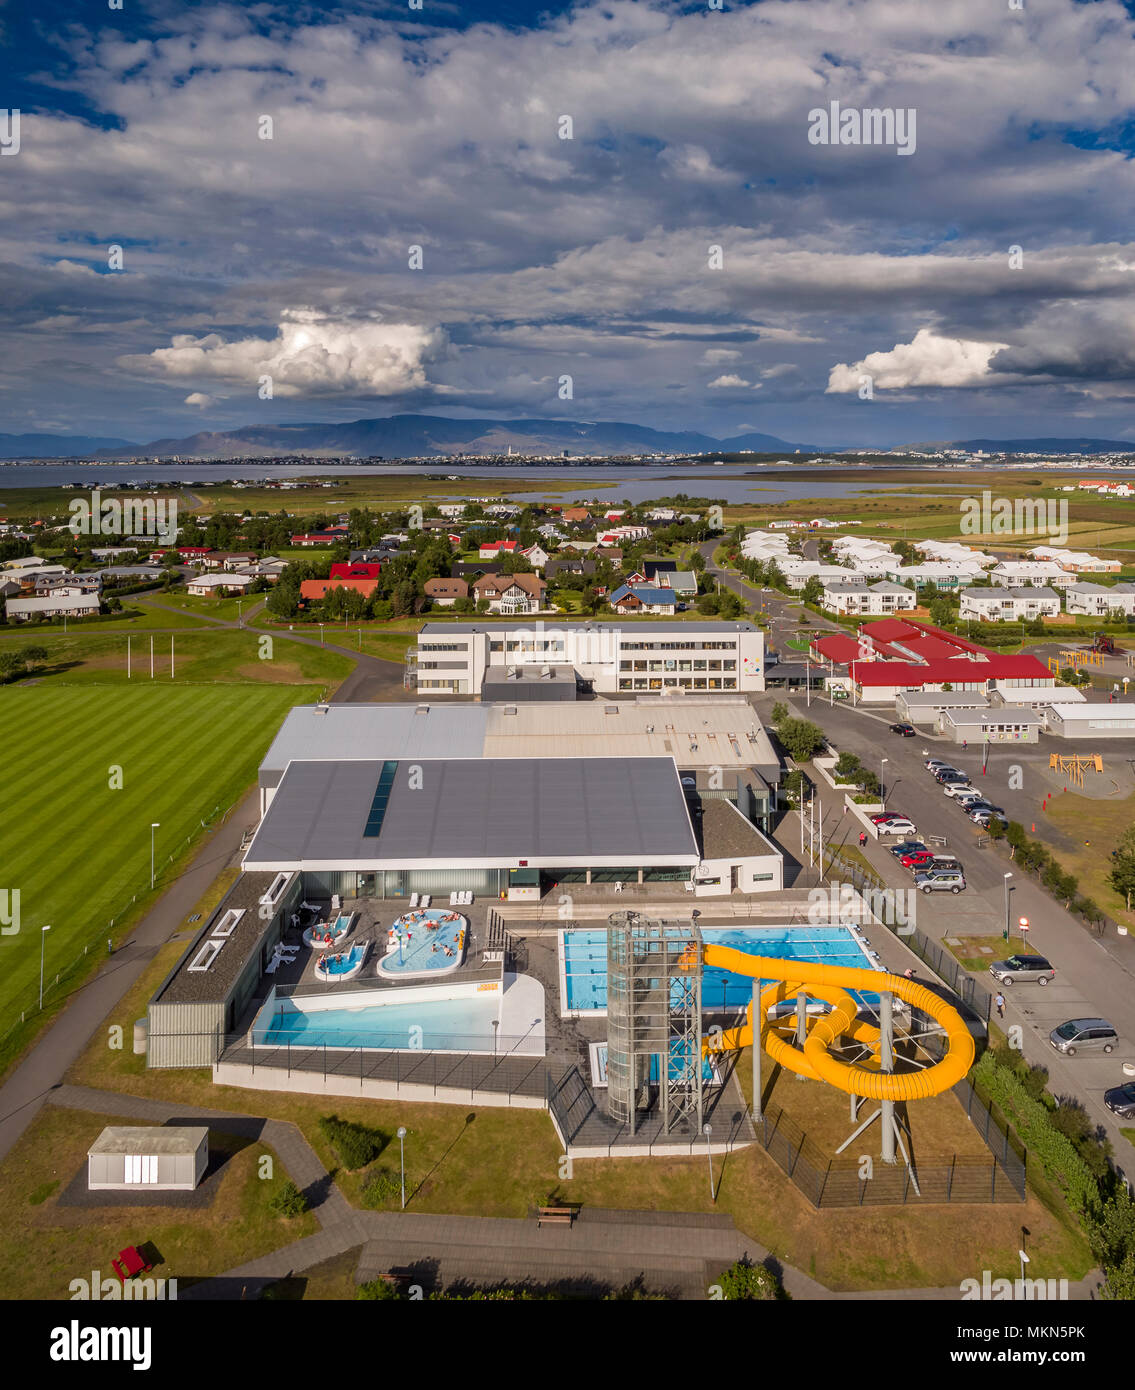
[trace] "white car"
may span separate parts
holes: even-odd
[[[924,767],[933,774],[943,768],[951,768],[953,765],[946,760],[935,758],[924,760]]]
[[[897,819],[878,824],[877,829],[880,836],[897,834],[907,836],[913,836],[917,834],[917,829],[913,822],[908,819]]]
[[[943,785],[943,790],[946,796],[953,798],[959,798],[967,796],[976,799],[982,799],[979,794],[969,784],[957,783],[948,783]]]
[[[983,795],[974,788],[958,787],[947,793],[952,795],[957,802],[965,808],[984,801]]]

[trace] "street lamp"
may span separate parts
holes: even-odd
[[[41,928],[41,963],[40,978],[39,1007],[42,1012],[44,980],[44,957],[46,933],[51,929],[49,925],[46,925]]]
[[[711,1145],[710,1144],[711,1126],[708,1122],[703,1125],[703,1133],[705,1137],[707,1146],[707,1156],[709,1163],[710,1182],[711,1194],[711,1203],[716,1201],[715,1192]]]
[[[880,793],[881,803],[883,810],[887,809],[885,805],[886,799],[883,777],[883,766],[890,760],[886,757],[882,757],[880,761]]]
[[[151,823],[151,890],[155,885],[155,860],[154,831],[160,827],[160,823]]]
[[[497,1040],[499,1024],[499,1019],[492,1019],[491,1024],[493,1031],[493,1053],[494,1059],[496,1059],[497,1053]]]
[[[1009,881],[1014,875],[1010,872],[1005,872],[1003,876],[1004,898],[1004,919],[1005,921],[1004,938],[1007,943],[1010,938],[1009,913],[1009,900],[1010,888]]]
[[[401,1168],[401,1206],[404,1211],[406,1205],[405,1184],[404,1145],[404,1141],[407,1131],[404,1126],[400,1126],[397,1131],[397,1136],[400,1142]]]

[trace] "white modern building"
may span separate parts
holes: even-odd
[[[886,571],[886,578],[896,583],[913,583],[916,588],[933,588],[939,590],[955,590],[980,578],[982,573],[981,566],[975,561],[928,561],[915,565],[891,564]]]
[[[79,618],[97,614],[101,605],[98,593],[87,593],[67,594],[66,593],[41,596],[8,598],[4,604],[9,621],[24,622],[37,617],[47,619],[59,617]]]
[[[1070,739],[1090,738],[1094,740],[1135,737],[1135,701],[1117,701],[1111,704],[1097,703],[1055,703],[1040,711],[1047,732],[1054,736]]]
[[[962,590],[960,598],[959,618],[985,622],[1016,621],[1034,621],[1039,618],[1058,615],[1061,610],[1061,597],[1053,590],[1045,587],[1013,589],[999,586]]]
[[[898,612],[912,610],[918,605],[915,592],[900,585],[884,581],[870,584],[828,581],[824,583],[824,590],[821,605],[826,611],[856,615],[885,616]]]
[[[1123,567],[1118,560],[1106,560],[1087,553],[1049,546],[1038,546],[1027,552],[1031,558],[1038,561],[1050,561],[1073,573],[1119,573]]]
[[[502,623],[425,623],[417,638],[416,688],[419,695],[481,695],[487,676],[492,684],[514,673],[574,670],[577,681],[601,694],[635,693],[732,692],[762,691],[765,687],[764,633],[748,622],[680,621],[626,623],[592,623],[570,626],[536,622],[525,625]],[[517,697],[523,699],[536,682],[518,682]]]
[[[988,573],[991,583],[1008,587],[1018,587],[1027,586],[1065,588],[1075,581],[1075,575],[1050,561],[1001,561]]]
[[[1106,618],[1113,612],[1119,611],[1128,616],[1135,614],[1135,584],[1124,583],[1108,586],[1084,582],[1069,585],[1065,592],[1066,609],[1069,614]]]

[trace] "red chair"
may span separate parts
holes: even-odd
[[[151,1270],[152,1266],[143,1256],[136,1247],[130,1246],[120,1251],[117,1258],[112,1260],[112,1265],[121,1282]]]

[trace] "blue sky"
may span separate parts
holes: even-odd
[[[725,436],[751,429],[828,446],[979,436],[1092,435],[1135,439],[1135,21],[1120,0],[1026,0],[1023,12],[979,0],[775,0],[722,7],[649,0],[537,7],[520,3],[225,4],[124,0],[124,8],[0,2],[0,108],[19,112],[19,134],[0,117],[0,323],[0,432],[57,431],[150,440],[260,423],[419,413],[628,420]],[[818,143],[808,137],[833,101],[854,121],[865,108],[900,114],[889,143]]]

